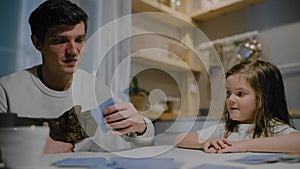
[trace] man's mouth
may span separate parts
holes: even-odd
[[[69,63],[73,62],[77,62],[77,59],[72,59],[70,60],[66,60],[63,62]]]

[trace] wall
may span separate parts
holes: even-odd
[[[19,19],[21,4],[18,0],[13,0],[8,3],[7,1],[0,1],[0,8],[1,6],[0,15],[1,23],[5,23],[5,27],[3,24],[0,28],[0,35],[2,40],[0,42],[0,77],[1,77],[7,74],[15,71],[15,59],[17,43],[18,36],[19,35],[15,33],[18,32],[18,28],[19,26],[17,22],[11,22]]]

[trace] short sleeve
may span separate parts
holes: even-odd
[[[296,131],[300,132],[299,131],[290,126],[286,124],[279,124],[274,127],[274,131],[272,135],[275,136],[286,134],[287,134],[294,132],[298,132]]]
[[[225,127],[224,123],[218,123],[220,124],[213,125],[207,128],[197,131],[199,138],[200,139],[219,139],[224,138],[225,128]]]

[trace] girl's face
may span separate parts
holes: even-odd
[[[229,113],[232,120],[238,121],[241,123],[253,123],[254,119],[254,116],[257,111],[256,108],[256,95],[253,89],[252,88],[241,75],[237,74],[236,74],[228,77],[227,76],[226,83],[227,92],[226,105]]]

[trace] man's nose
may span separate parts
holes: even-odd
[[[66,56],[73,57],[79,54],[79,49],[76,44],[75,42],[69,42],[67,46],[66,52]]]

